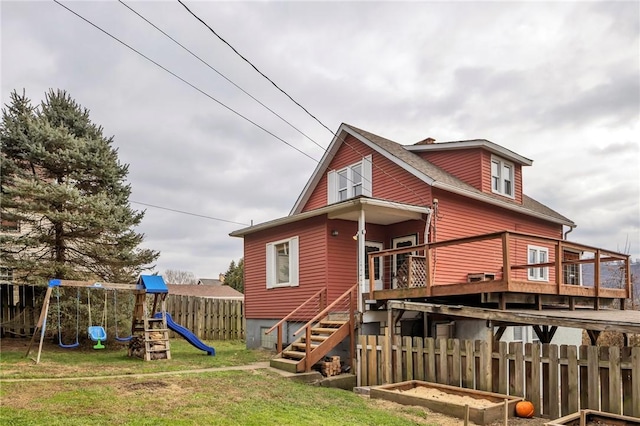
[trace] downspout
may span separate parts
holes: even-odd
[[[358,311],[362,313],[364,312],[363,294],[365,290],[364,288],[365,278],[365,268],[364,266],[366,261],[365,242],[366,229],[365,228],[365,211],[361,207],[358,222],[358,230],[357,234],[358,250],[358,290]]]
[[[427,218],[426,219],[424,235],[424,239],[423,243],[427,244],[431,242],[430,239],[430,229],[433,211],[431,208],[428,208]]]
[[[574,226],[570,226],[569,230],[567,230],[564,234],[564,240],[568,240],[567,239],[568,234],[572,232],[577,226],[578,225],[572,225]]]

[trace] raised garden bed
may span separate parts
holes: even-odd
[[[414,380],[372,387],[370,391],[370,397],[387,400],[406,405],[413,405],[426,407],[433,411],[442,413],[464,420],[467,404],[469,408],[469,420],[480,425],[485,425],[504,418],[505,400],[507,400],[509,418],[515,414],[515,405],[524,398],[495,393],[475,390],[421,381]]]
[[[580,412],[574,413],[552,421],[545,424],[548,426],[640,426],[640,418],[619,415],[592,410],[582,410],[582,416]],[[581,420],[583,416],[585,420]]]

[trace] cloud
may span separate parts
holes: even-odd
[[[640,180],[638,143],[640,107],[640,16],[636,2],[510,2],[506,3],[432,2],[194,2],[188,6],[247,58],[331,129],[326,130],[258,74],[175,2],[126,2],[214,67],[302,131],[303,135],[269,112],[117,2],[70,2],[69,6],[206,93],[202,93],[160,69],[54,3],[28,2],[2,2],[2,98],[5,103],[11,90],[24,88],[35,102],[50,88],[65,88],[114,139],[121,161],[129,164],[132,200],[244,223],[265,221],[287,215],[317,163],[220,105],[225,104],[317,160],[342,121],[406,144],[432,136],[439,141],[486,138],[534,160],[534,166],[525,169],[525,192],[579,223],[571,237],[584,243],[613,249],[629,240],[633,257],[640,258]],[[163,251],[157,269],[186,269],[200,276],[214,276],[242,256],[242,240],[227,236],[237,225],[133,204],[148,211],[139,230],[146,234],[145,246]]]

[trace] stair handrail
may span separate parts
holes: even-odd
[[[336,304],[352,294],[357,288],[358,284],[356,284],[348,290],[339,297],[322,311],[295,332],[292,334],[295,336],[299,334],[302,330],[310,326],[328,313]]]
[[[311,296],[304,302],[269,329],[264,332],[265,336],[266,335],[270,334],[274,329],[278,328],[277,339],[277,352],[280,353],[282,352],[282,328],[284,323],[296,313],[309,303],[311,301],[324,292],[326,293],[326,288],[322,288],[315,293]],[[326,304],[326,296],[320,300],[325,300]]]
[[[311,328],[314,323],[324,316],[339,302],[348,297],[350,299],[349,306],[349,319],[346,324],[350,327],[351,345],[351,358],[353,359],[355,352],[354,339],[355,339],[353,323],[354,325],[354,307],[355,297],[352,297],[357,290],[358,285],[357,283],[339,297],[293,334],[295,336],[300,333],[304,328],[305,332],[305,355],[304,359],[305,367],[305,371],[309,372],[312,366],[309,360],[309,356],[311,351]]]

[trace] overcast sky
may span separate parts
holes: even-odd
[[[640,2],[250,2],[197,2],[185,0],[185,4],[215,31],[334,132],[343,121],[405,145],[433,136],[437,141],[485,138],[535,161],[524,172],[524,192],[573,220],[578,226],[568,239],[594,246],[626,252],[640,259]],[[162,251],[155,270],[181,269],[205,278],[216,277],[242,256],[242,240],[227,236],[234,229],[287,215],[317,163],[210,99],[227,105],[318,161],[333,135],[298,108],[176,2],[125,2],[132,8],[300,130],[294,130],[118,2],[61,2],[209,95],[201,93],[135,53],[54,2],[1,1],[2,46],[1,93],[3,106],[12,90],[24,90],[36,104],[50,87],[67,90],[115,140],[121,162],[130,164],[131,202],[145,203],[235,222],[213,220],[135,204],[135,209],[147,209],[140,231],[146,235],[145,246]]]

